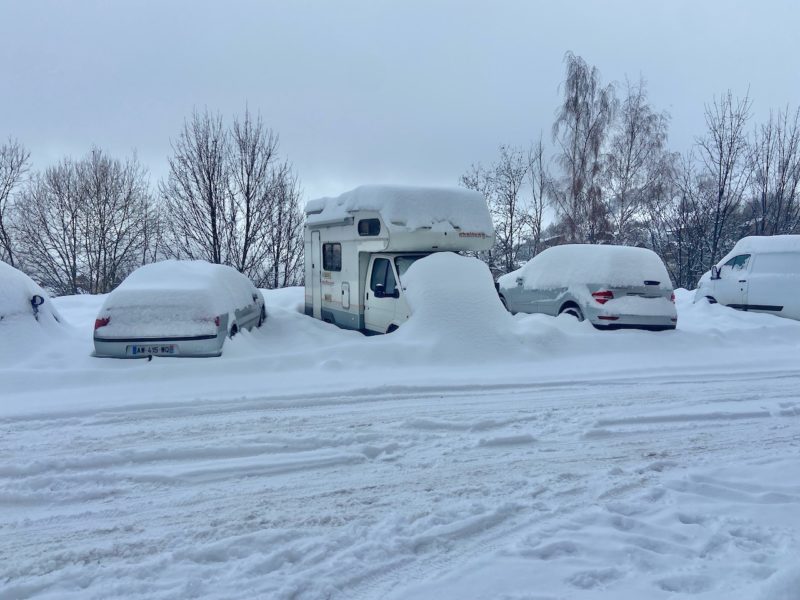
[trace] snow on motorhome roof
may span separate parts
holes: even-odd
[[[744,237],[736,243],[733,249],[723,261],[723,262],[736,255],[744,253],[769,253],[800,252],[800,235],[778,235],[774,236],[752,236]]]
[[[429,228],[439,230],[458,229],[462,231],[481,232],[490,235],[494,230],[485,198],[479,192],[458,188],[418,187],[394,185],[364,185],[336,197],[327,197],[309,201],[306,206],[307,222],[311,224],[329,222],[345,218],[358,211],[375,211],[380,213],[385,225],[390,229],[402,229],[411,230]]]

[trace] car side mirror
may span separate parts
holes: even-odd
[[[523,278],[522,277],[518,277],[517,279],[516,277],[516,285],[518,286],[522,286],[524,282]]]
[[[33,295],[30,300],[32,307],[37,308],[42,305],[45,301],[43,297],[39,295]]]
[[[721,271],[719,267],[716,266],[712,266],[711,271],[711,279],[715,280],[720,279],[720,275]]]
[[[385,285],[383,284],[376,284],[374,291],[374,297],[377,298],[383,298],[386,296],[385,289]]]

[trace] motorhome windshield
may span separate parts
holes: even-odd
[[[405,273],[412,264],[419,259],[428,255],[422,254],[417,255],[409,255],[399,256],[395,258],[395,263],[398,275],[401,279]]]

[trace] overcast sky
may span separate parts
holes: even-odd
[[[703,104],[729,88],[740,95],[750,90],[756,120],[766,116],[770,108],[800,103],[800,10],[796,2],[668,1],[527,2],[523,1],[266,1],[0,0],[0,140],[15,136],[31,150],[36,168],[68,155],[81,156],[94,144],[122,157],[135,149],[155,180],[164,175],[169,145],[194,107],[208,107],[229,117],[250,105],[280,136],[282,150],[296,166],[308,198],[339,193],[362,183],[454,184],[472,162],[493,160],[498,144],[526,145],[543,131],[548,142],[568,49],[600,69],[604,82],[646,77],[653,106],[671,112],[670,146],[683,152],[703,130]]]

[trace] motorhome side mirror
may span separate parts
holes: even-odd
[[[37,308],[43,304],[45,300],[42,296],[38,295],[33,295],[30,300],[32,307]]]
[[[386,296],[385,291],[385,285],[383,284],[376,284],[374,291],[374,297],[377,298],[383,298]]]

